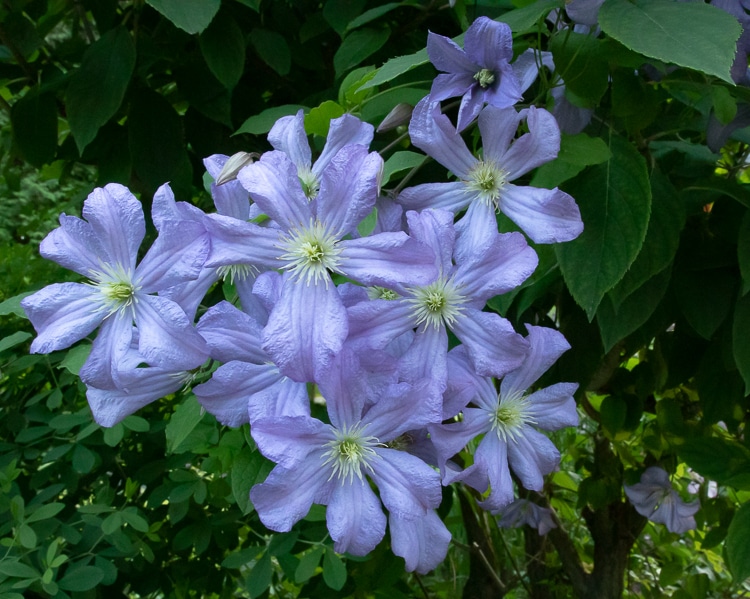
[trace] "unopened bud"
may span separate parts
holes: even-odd
[[[388,131],[408,123],[411,117],[413,111],[413,107],[406,103],[399,103],[392,109],[377,128],[377,132],[381,132]]]
[[[220,185],[236,179],[237,175],[241,169],[248,165],[253,163],[260,155],[256,153],[249,153],[241,151],[231,156],[225,164],[216,180],[216,184]]]

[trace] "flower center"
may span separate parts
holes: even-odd
[[[448,326],[452,325],[462,310],[466,300],[452,280],[441,276],[438,280],[428,286],[411,289],[412,297],[405,300],[412,305],[412,316],[415,320],[417,326],[424,322],[428,326],[439,327],[444,323]]]
[[[479,71],[475,74],[473,78],[477,81],[482,88],[486,88],[493,84],[495,80],[495,75],[491,70],[484,68]]]
[[[480,200],[489,206],[493,206],[498,210],[498,203],[503,189],[507,182],[508,173],[493,162],[480,161],[469,173],[469,178],[466,182],[468,189],[473,193],[478,195]]]
[[[523,395],[515,395],[508,397],[498,397],[498,404],[496,408],[489,416],[492,429],[502,441],[507,442],[509,439],[515,441],[522,427],[527,424],[535,424],[535,420],[529,413],[530,406],[527,398]]]
[[[386,288],[377,286],[374,286],[367,289],[368,298],[372,300],[376,299],[393,300],[398,299],[399,296],[397,292]]]
[[[339,240],[327,231],[322,223],[310,221],[309,227],[291,230],[288,235],[282,238],[281,249],[286,252],[279,257],[287,262],[282,268],[289,270],[296,276],[297,280],[305,279],[308,286],[312,280],[316,285],[322,278],[327,287],[330,277],[326,276],[328,271],[338,271],[340,260],[339,256],[342,249],[337,246]]]
[[[229,279],[229,282],[233,284],[237,281],[243,281],[252,276],[257,275],[258,269],[252,265],[236,264],[237,265],[222,266],[217,269],[217,273],[219,277],[225,280]]]
[[[311,167],[306,166],[304,167],[298,168],[298,176],[304,195],[307,197],[308,201],[312,200],[317,196],[320,186],[320,182],[312,171]]]
[[[102,264],[100,271],[92,271],[90,275],[92,280],[90,284],[99,290],[101,305],[100,309],[107,311],[107,316],[122,310],[133,310],[134,305],[137,301],[137,293],[141,288],[132,279],[132,274],[120,265]]]
[[[354,427],[341,430],[334,429],[335,439],[326,443],[327,450],[324,454],[325,459],[324,464],[331,464],[332,472],[328,480],[336,477],[343,485],[347,480],[351,483],[355,475],[362,481],[363,475],[363,469],[372,472],[372,462],[379,458],[373,447],[381,445],[376,437],[365,435],[363,429],[356,425]]]

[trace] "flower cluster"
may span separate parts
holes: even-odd
[[[153,199],[153,220],[159,235],[139,265],[135,259],[146,230],[141,205],[125,187],[112,184],[94,191],[85,202],[82,219],[65,215],[40,247],[43,255],[87,278],[89,282],[52,285],[25,299],[23,306],[39,334],[31,351],[47,352],[64,348],[100,329],[81,373],[95,420],[109,427],[148,403],[204,377],[193,390],[204,408],[228,427],[247,424],[260,452],[277,465],[249,494],[262,522],[273,531],[288,531],[315,503],[327,506],[327,526],[337,551],[366,555],[390,532],[392,551],[405,559],[407,570],[429,571],[444,559],[451,536],[435,511],[441,500],[441,485],[460,481],[479,492],[485,509],[506,513],[515,497],[513,478],[529,490],[541,490],[544,477],[558,467],[560,453],[542,432],[577,424],[573,383],[560,383],[534,391],[532,386],[569,346],[554,329],[528,325],[526,336],[517,332],[506,318],[485,308],[489,299],[521,286],[537,268],[537,255],[522,233],[500,233],[495,211],[503,212],[537,244],[574,240],[583,227],[575,200],[563,191],[529,187],[517,180],[557,155],[561,138],[554,116],[535,106],[515,109],[524,87],[511,66],[511,35],[507,26],[482,18],[467,33],[465,50],[431,33],[428,54],[440,71],[430,94],[416,107],[409,128],[412,142],[456,175],[453,182],[424,184],[402,190],[393,203],[379,197],[383,159],[369,150],[374,128],[349,114],[332,121],[324,150],[314,163],[301,113],[279,119],[267,136],[273,149],[258,156],[210,156],[206,161],[217,211],[209,215],[175,198],[166,184]],[[236,284],[240,307],[224,302],[202,310],[205,293],[222,277]],[[460,135],[477,120],[482,139],[482,154],[474,155]],[[457,128],[439,109],[442,99],[462,94]],[[310,415],[311,387],[328,414],[321,420]],[[377,209],[377,225],[365,236],[359,225]],[[209,360],[220,363],[207,381],[203,365]],[[449,351],[449,331],[460,343]]]

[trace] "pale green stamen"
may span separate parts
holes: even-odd
[[[237,281],[243,281],[258,274],[258,269],[252,265],[236,264],[238,265],[222,266],[217,269],[217,273],[219,277],[225,280],[229,279],[229,282],[233,284]]]
[[[395,291],[378,286],[374,286],[367,289],[368,298],[372,300],[376,299],[393,300],[398,299],[399,295]]]
[[[497,435],[499,439],[505,442],[509,440],[515,441],[523,427],[528,424],[535,424],[536,422],[530,412],[531,407],[530,403],[525,395],[512,395],[508,397],[499,397],[499,401],[497,407],[490,415],[490,421],[492,429]]]
[[[444,323],[448,326],[452,325],[463,309],[463,304],[467,301],[453,281],[441,276],[436,282],[424,287],[411,289],[412,297],[406,300],[412,307],[412,315],[417,326],[424,322],[428,326],[439,327]]]
[[[100,295],[98,299],[101,303],[99,310],[107,310],[107,316],[123,310],[128,310],[132,311],[137,300],[137,293],[141,288],[133,279],[132,273],[119,265],[101,264],[101,270],[89,272],[92,282],[88,283],[99,290]]]
[[[352,483],[355,475],[359,480],[363,480],[363,470],[374,472],[371,463],[380,458],[373,448],[381,445],[376,437],[365,435],[364,429],[356,425],[354,427],[341,430],[334,429],[335,438],[324,445],[328,448],[324,455],[324,465],[331,465],[332,471],[328,480],[336,478],[343,484],[347,482]]]
[[[495,80],[495,75],[491,70],[487,69],[482,69],[476,73],[475,72],[474,78],[479,84],[481,88],[486,88],[493,84]]]
[[[480,161],[472,169],[466,182],[468,189],[473,193],[478,195],[480,200],[490,206],[498,207],[498,203],[503,189],[507,182],[508,173],[493,162]]]
[[[304,279],[309,286],[311,281],[317,284],[322,278],[327,287],[330,278],[327,271],[339,271],[341,249],[338,245],[338,239],[328,232],[322,223],[316,221],[305,228],[294,229],[286,236],[282,238],[280,248],[286,252],[279,257],[287,262],[282,268],[289,270],[300,280]]]
[[[317,196],[320,187],[320,183],[310,167],[302,167],[298,169],[298,177],[302,187],[304,194],[308,200],[312,200]]]

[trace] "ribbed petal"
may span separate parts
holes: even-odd
[[[579,422],[575,401],[573,395],[578,387],[578,383],[559,383],[537,391],[527,397],[530,404],[529,415],[533,417],[537,427],[546,430],[552,431],[569,426],[577,426]]]
[[[575,239],[583,230],[583,224],[577,204],[570,195],[556,188],[552,190],[532,187],[523,187],[507,184],[503,189],[500,201],[500,210],[514,222],[536,243],[558,243]]]
[[[433,65],[439,70],[450,73],[465,73],[473,76],[480,68],[477,63],[470,59],[462,48],[450,39],[446,37],[432,32],[428,32],[427,49],[428,55]]]
[[[334,285],[329,281],[310,285],[286,277],[281,297],[271,313],[263,337],[263,349],[269,353],[283,374],[301,383],[316,380],[318,373],[325,369],[336,354],[340,351],[348,332],[347,314]]]
[[[467,347],[469,354],[478,374],[486,376],[502,377],[522,364],[528,350],[528,342],[520,335],[515,332],[511,324],[505,319],[494,313],[490,313],[467,307],[456,319],[452,327],[452,331]]]
[[[444,471],[446,462],[463,449],[474,438],[489,431],[491,425],[489,417],[485,411],[474,408],[467,408],[464,412],[464,419],[459,422],[428,427],[432,441],[438,454],[440,469]],[[451,481],[444,481],[445,485]]]
[[[205,342],[195,329],[181,308],[175,303],[165,298],[148,295],[140,295],[135,303],[136,321],[139,331],[139,351],[144,357],[147,363],[177,370],[189,370],[201,365],[208,358],[208,349]]]
[[[464,48],[467,55],[472,61],[488,69],[493,70],[495,66],[503,62],[509,62],[513,55],[512,40],[512,33],[509,25],[484,17],[479,17],[474,21],[465,34]]]
[[[326,521],[328,530],[335,543],[334,548],[336,552],[342,553],[346,552],[360,556],[366,555],[375,548],[385,535],[386,519],[378,499],[366,480],[355,477],[351,481],[334,483],[331,499],[326,511]]]
[[[460,104],[457,122],[457,131],[460,132],[465,130],[479,115],[486,101],[487,90],[483,90],[479,85],[472,85],[463,96]]]
[[[478,160],[471,154],[464,141],[454,128],[447,116],[441,114],[439,106],[428,97],[417,103],[409,127],[409,133],[413,144],[424,151],[461,179],[467,180],[472,168],[477,164]]]
[[[419,211],[427,208],[444,209],[455,213],[466,207],[471,201],[473,196],[464,182],[457,181],[445,183],[429,183],[407,188],[400,192],[396,201],[406,209]]]
[[[521,93],[526,92],[539,75],[539,70],[543,63],[542,54],[545,54],[551,58],[551,53],[539,51],[533,48],[528,48],[521,54],[517,58],[511,65],[513,71],[519,82],[520,89]],[[554,71],[554,65],[549,69]]]
[[[367,425],[367,434],[377,437],[381,442],[388,442],[411,430],[421,429],[428,424],[440,423],[441,417],[440,395],[427,393],[430,381],[423,379],[419,384],[412,385],[405,383],[390,385],[387,391],[366,413],[362,419]]]
[[[512,181],[535,168],[556,158],[560,148],[560,134],[559,127],[553,115],[544,109],[538,109],[532,106],[525,111],[529,132],[517,139],[503,156],[501,165],[508,173],[508,179]],[[496,110],[489,106],[486,110]]]
[[[245,423],[249,422],[248,411],[248,406],[250,399],[253,395],[262,391],[279,381],[282,377],[273,366],[251,364],[243,362],[233,361],[219,367],[213,374],[211,379],[203,384],[196,386],[193,390],[203,407],[223,424],[232,427],[238,427]]]
[[[405,516],[423,516],[427,510],[438,507],[442,498],[440,478],[437,472],[418,458],[410,454],[397,450],[377,447],[375,451],[381,459],[371,462],[374,471],[370,475],[380,491],[381,500],[390,513]]]
[[[413,342],[403,354],[399,361],[399,379],[412,382],[419,391],[416,391],[423,402],[434,396],[436,403],[429,409],[438,410],[429,416],[431,422],[437,422],[442,421],[440,408],[442,395],[445,390],[447,382],[447,351],[448,343],[447,334],[444,328],[429,327],[428,329],[423,329],[413,337]]]
[[[554,445],[547,437],[528,426],[524,426],[519,432],[517,438],[508,442],[508,460],[513,471],[527,490],[542,491],[544,482],[543,477],[557,468],[560,460],[560,453]]]
[[[466,346],[460,345],[448,352],[448,389],[446,393],[444,411],[451,407],[450,413],[444,413],[444,419],[449,418],[461,411],[470,401],[489,412],[494,411],[498,401],[498,395],[494,385],[490,378],[478,375],[469,356]]]
[[[507,170],[504,162],[504,158],[516,134],[518,126],[522,118],[515,108],[499,108],[488,106],[481,113],[478,118],[478,125],[481,133],[484,159],[488,161],[494,161]]]
[[[165,183],[158,188],[154,195],[152,202],[152,220],[157,230],[161,232],[163,228],[172,223],[186,221],[191,221],[200,224],[206,213],[195,206],[186,202],[177,202],[169,184]]]
[[[82,215],[90,223],[95,235],[107,249],[109,262],[133,269],[135,268],[137,252],[145,235],[145,220],[141,204],[127,188],[119,184],[111,183],[102,188],[95,188],[84,203]]]
[[[430,510],[424,516],[415,518],[405,518],[395,514],[389,514],[389,524],[391,536],[391,546],[393,553],[405,559],[405,569],[410,572],[415,570],[421,574],[425,574],[437,567],[446,557],[451,538],[450,533],[443,522],[434,511]]]
[[[263,154],[260,160],[243,168],[238,175],[238,179],[246,190],[250,193],[254,201],[270,218],[278,223],[285,229],[290,229],[308,225],[312,219],[312,215],[298,177],[297,167],[284,152],[272,151]]]
[[[282,376],[277,382],[256,393],[248,399],[247,412],[251,424],[262,418],[267,418],[285,416],[310,416],[310,401],[306,383],[298,383]]]
[[[410,235],[433,250],[436,257],[436,265],[442,274],[446,276],[453,271],[453,252],[455,244],[455,230],[453,226],[454,215],[448,210],[429,209],[419,212],[411,211],[407,213],[407,219]]]
[[[279,248],[279,230],[260,227],[252,223],[243,222],[233,218],[213,214],[207,216],[205,220],[206,227],[211,237],[211,252],[204,266],[211,267],[239,264],[246,264],[273,269],[280,267],[279,258],[282,252]]]
[[[279,118],[273,126],[268,134],[268,140],[275,150],[286,153],[292,162],[298,169],[311,166],[311,151],[304,128],[304,112],[301,108],[295,115],[286,116]]]
[[[228,302],[223,301],[208,310],[201,318],[197,326],[197,330],[206,341],[211,357],[224,363],[236,360],[258,364],[263,364],[269,361],[269,356],[261,347],[262,327],[257,321]]]
[[[696,528],[696,523],[693,517],[700,507],[699,500],[688,504],[682,500],[676,492],[672,491],[666,495],[659,506],[649,518],[654,522],[665,524],[668,530],[673,533],[682,534],[692,529]]]
[[[252,436],[261,452],[264,456],[278,463],[285,468],[295,468],[311,456],[315,456],[319,477],[326,479],[333,469],[323,467],[322,451],[325,444],[334,439],[334,434],[330,426],[323,423],[319,420],[303,416],[292,417],[286,416],[261,419],[254,422],[251,431]]]
[[[422,286],[433,282],[438,276],[434,255],[430,248],[403,233],[381,233],[373,236],[340,242],[342,263],[341,271],[349,277],[365,285],[371,286],[375,285],[395,289],[403,293],[406,286]]]
[[[433,81],[430,92],[429,97],[431,101],[436,102],[458,96],[462,96],[472,89],[476,82],[473,77],[473,73],[461,73],[441,74],[437,75]]]
[[[110,260],[107,250],[92,228],[90,224],[76,217],[61,214],[60,219],[60,226],[49,233],[40,244],[40,254],[45,258],[53,261],[84,276],[91,277],[92,272],[101,271],[102,264]]]
[[[278,466],[272,470],[264,483],[254,486],[250,492],[250,499],[264,525],[270,529],[279,532],[286,532],[308,513],[316,497],[326,484],[326,476],[322,475],[320,468],[320,459],[317,454],[309,457],[291,470]]]
[[[333,157],[346,145],[358,144],[367,148],[373,139],[374,131],[373,126],[362,121],[353,115],[345,114],[338,118],[331,120],[326,142],[322,152],[312,167],[313,173],[319,177],[325,171]]]
[[[552,328],[526,325],[528,332],[527,340],[531,346],[522,366],[505,377],[501,385],[501,392],[506,396],[524,392],[532,386],[557,360],[570,346],[562,333]]]
[[[219,279],[218,268],[203,268],[197,278],[159,291],[159,295],[177,303],[183,310],[190,320],[194,320],[198,308],[205,297],[207,292]]]
[[[349,336],[348,341],[378,349],[383,349],[392,341],[415,326],[411,306],[403,301],[393,300],[376,300],[355,305],[348,310],[349,324]]]
[[[116,389],[121,387],[117,379],[117,371],[131,346],[131,342],[133,338],[133,328],[130,314],[120,312],[111,315],[102,322],[99,332],[93,344],[88,358],[80,370],[79,375],[81,379],[86,385],[101,389]]]
[[[327,230],[336,237],[341,237],[353,230],[372,210],[378,195],[379,185],[383,164],[382,158],[375,152],[369,154],[365,147],[360,145],[350,145],[344,147],[332,158],[320,177],[320,189],[316,198],[317,212],[317,219],[326,225]]]
[[[357,388],[360,381],[366,378],[366,374],[361,367],[357,354],[349,346],[345,346],[324,371],[321,372],[317,380],[321,394],[326,399],[326,405],[330,421],[334,427],[340,430],[348,428],[360,421],[365,401],[363,394],[359,393]],[[374,434],[368,432],[368,436]]]
[[[491,491],[485,501],[479,503],[483,508],[492,511],[498,510],[512,502],[514,498],[514,489],[508,462],[508,448],[506,443],[498,438],[497,434],[493,432],[486,435],[480,443],[475,453],[475,465],[480,470],[486,472],[487,478]]]
[[[77,283],[63,283],[50,285],[23,299],[21,305],[38,334],[31,346],[31,353],[47,353],[68,347],[93,332],[101,323],[107,314],[99,299],[99,291],[94,287]]]

